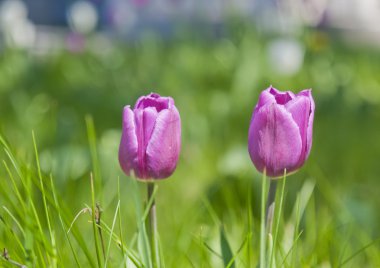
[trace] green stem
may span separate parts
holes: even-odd
[[[277,185],[277,180],[274,180],[270,179],[269,182],[269,191],[267,199],[266,219],[267,227],[267,232],[268,234],[272,234],[273,219],[274,215],[275,207],[275,201]]]
[[[152,257],[152,262],[154,267],[160,267],[159,258],[158,242],[157,231],[157,223],[156,206],[155,199],[153,196],[155,186],[154,183],[148,183],[147,185],[148,197],[148,205],[151,201],[151,205],[149,211],[149,223],[150,233],[149,231]]]
[[[282,184],[280,198],[279,203],[280,201],[278,210],[276,214],[276,219],[274,236],[273,243],[273,247],[270,258],[270,263],[269,267],[271,268],[273,263],[276,268],[275,258],[275,254],[277,241],[279,229],[280,222],[282,211],[284,196],[285,187],[286,183],[286,174],[287,176],[286,169],[285,168]]]
[[[264,170],[262,181],[261,201],[261,216],[260,235],[260,268],[266,268],[265,264],[266,256],[266,240],[265,221],[265,214],[266,202],[265,204],[266,190],[267,186],[266,185],[267,180],[266,175],[266,171]]]
[[[271,257],[274,251],[273,238],[272,230],[274,217],[275,205],[276,194],[277,184],[277,180],[275,180],[269,179],[269,190],[267,198],[266,217],[266,231],[268,242],[268,255],[265,257]],[[271,259],[269,259],[269,267],[271,267]]]

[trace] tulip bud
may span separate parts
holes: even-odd
[[[181,144],[181,124],[179,112],[175,106],[174,101],[171,97],[162,97],[154,92],[148,95],[140,97],[137,101],[133,110],[129,106],[125,106],[123,112],[123,124],[122,135],[119,150],[119,162],[124,172],[129,176],[133,174],[138,178],[142,180],[162,179],[170,176],[175,170],[179,156]]]
[[[290,91],[282,92],[272,87],[270,87],[261,93],[257,104],[254,110],[250,124],[248,142],[248,148],[251,159],[256,168],[263,173],[265,168],[267,176],[274,177],[283,176],[285,168],[288,174],[300,168],[308,157],[310,153],[312,142],[312,133],[315,105],[310,89],[304,90],[297,94],[295,94]]]

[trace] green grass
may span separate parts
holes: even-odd
[[[82,54],[61,53],[41,58],[20,51],[6,50],[0,56],[0,231],[0,249],[7,248],[8,254],[0,259],[0,266],[15,267],[10,261],[32,267],[152,267],[150,243],[145,219],[150,202],[145,197],[146,185],[125,176],[118,165],[117,153],[121,130],[121,112],[124,105],[133,104],[140,95],[154,91],[174,97],[182,119],[182,151],[177,170],[171,178],[160,182],[154,195],[157,205],[160,267],[255,267],[260,264],[260,250],[271,248],[265,262],[273,267],[380,267],[378,175],[380,171],[378,160],[380,149],[380,100],[378,91],[380,64],[380,52],[364,48],[352,48],[327,34],[308,30],[298,38],[305,47],[305,63],[299,73],[289,77],[275,73],[267,63],[266,48],[272,37],[253,32],[250,28],[232,24],[224,37],[214,40],[183,38],[168,41],[155,37],[125,45],[117,44],[109,51],[88,50]],[[261,246],[262,175],[255,171],[247,152],[247,136],[249,120],[259,92],[271,84],[281,89],[300,89],[312,87],[317,106],[312,153],[305,166],[297,173],[286,178],[286,185],[281,183],[277,195],[273,237],[265,247]]]

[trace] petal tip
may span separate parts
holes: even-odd
[[[296,95],[298,96],[305,96],[305,97],[313,99],[312,92],[312,88],[308,88],[310,89],[305,89],[301,91]]]
[[[155,98],[160,98],[161,97],[158,93],[152,92],[148,95],[148,97]]]

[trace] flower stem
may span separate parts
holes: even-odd
[[[273,244],[273,248],[270,257],[270,263],[269,268],[271,268],[273,263],[274,268],[275,266],[276,268],[275,255],[276,249],[280,223],[282,212],[284,197],[285,188],[286,180],[286,170],[285,168],[284,173],[282,183],[281,191],[279,201],[279,206],[276,215],[276,221],[274,235]]]
[[[273,219],[275,208],[275,199],[276,195],[277,181],[275,180],[271,180],[270,178],[269,183],[269,191],[267,199],[266,219],[267,231],[268,234],[272,234]]]
[[[266,258],[266,240],[265,221],[265,209],[266,205],[265,200],[267,188],[266,181],[267,183],[266,173],[264,169],[262,181],[261,198],[261,213],[260,234],[260,268],[266,268],[265,262]]]
[[[153,195],[154,191],[155,185],[154,183],[148,183],[147,185],[148,201],[148,205],[151,201],[151,205],[149,211],[149,231],[152,259],[153,267],[160,267],[159,258],[158,242],[157,231],[157,224],[156,205],[155,200]]]

